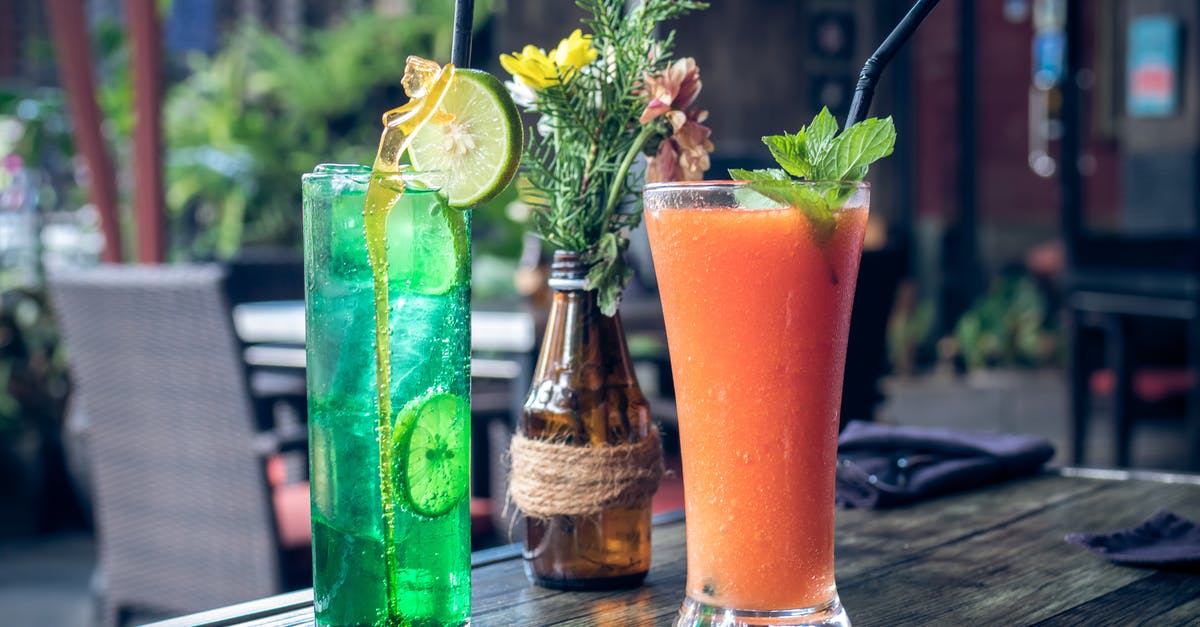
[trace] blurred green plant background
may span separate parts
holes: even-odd
[[[956,320],[951,321],[939,335],[935,304],[929,299],[900,299],[891,317],[887,332],[887,350],[892,372],[897,375],[910,376],[935,368],[951,372],[970,372],[991,369],[1025,369],[1061,367],[1065,359],[1062,333],[1055,308],[1050,302],[1051,289],[1040,285],[1036,279],[1024,271],[1010,269],[999,274],[990,281],[988,289]]]
[[[65,359],[60,346],[58,333],[41,284],[38,256],[40,251],[34,206],[48,212],[83,206],[87,197],[75,180],[72,142],[62,92],[51,87],[26,90],[0,90],[0,199],[6,243],[0,262],[0,444],[14,441],[30,431],[44,435],[60,427],[69,389]]]
[[[168,213],[168,255],[172,261],[230,259],[251,250],[293,251],[298,257],[301,245],[301,175],[321,162],[371,163],[378,142],[381,113],[407,101],[400,84],[408,54],[447,61],[451,47],[453,3],[442,0],[410,0],[404,15],[388,16],[371,11],[335,17],[328,26],[304,30],[294,42],[253,21],[243,21],[226,32],[215,54],[168,55],[163,109],[165,202]],[[77,164],[64,92],[56,86],[0,85],[0,193],[23,185],[24,204],[42,225],[47,214],[82,215],[81,222],[95,230],[95,217]],[[52,316],[45,303],[39,256],[29,263],[0,262],[0,438],[33,426],[58,426],[68,388]],[[132,170],[133,98],[127,38],[122,24],[101,21],[94,26],[92,43],[97,66],[97,96],[119,181],[123,242],[130,248],[136,240],[132,218]],[[474,211],[475,296],[483,299],[513,296],[512,276],[521,250],[523,225],[509,216],[508,206],[517,197],[514,189]],[[481,32],[492,12],[493,0],[477,0],[475,22]],[[49,39],[32,42],[30,56],[45,60],[53,58]],[[129,248],[123,258],[136,258]],[[166,13],[171,2],[159,4]]]
[[[1001,367],[1043,367],[1061,364],[1061,340],[1045,296],[1033,279],[1025,275],[1006,274],[996,277],[991,283],[987,292],[976,301],[971,308],[960,317],[952,331],[959,356],[967,370]]]
[[[415,0],[408,15],[389,18],[372,13],[355,14],[327,28],[307,31],[295,46],[252,21],[236,27],[215,55],[191,54],[183,61],[182,79],[168,87],[163,109],[166,195],[173,259],[230,258],[248,247],[300,247],[300,176],[321,162],[370,163],[378,141],[381,113],[408,100],[399,86],[408,54],[443,60],[449,57],[453,4],[440,0]],[[127,156],[133,127],[132,96],[125,40],[118,28],[105,27],[98,36],[106,78],[99,97],[119,154]],[[515,259],[520,250],[521,226],[507,217],[504,208],[516,195],[512,192],[475,211],[476,251],[481,258]],[[477,23],[488,18],[491,2],[477,2]]]

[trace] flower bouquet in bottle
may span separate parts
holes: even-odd
[[[640,181],[698,180],[709,167],[710,131],[703,124],[707,113],[695,105],[702,86],[694,59],[672,59],[673,32],[659,37],[661,23],[706,6],[694,1],[648,0],[628,6],[623,0],[582,0],[584,23],[549,52],[531,45],[499,59],[513,78],[507,85],[517,104],[538,119],[527,141],[523,165],[522,200],[532,207],[530,228],[554,252],[550,280],[553,299],[539,359],[511,449],[510,498],[525,515],[525,557],[528,576],[539,585],[565,589],[595,589],[639,585],[650,564],[650,503],[663,470],[661,444],[633,371],[618,311],[621,294],[633,275],[623,258],[629,230],[641,223]]]

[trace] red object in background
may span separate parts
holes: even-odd
[[[1133,91],[1144,96],[1167,98],[1175,92],[1175,76],[1172,68],[1166,65],[1154,64],[1156,65],[1145,65],[1137,69],[1131,76]]]
[[[940,10],[933,11],[913,36],[913,101],[916,135],[912,140],[915,144],[915,209],[918,219],[939,217],[949,221],[956,213],[958,186],[959,141],[957,121],[958,115],[958,71],[959,65],[958,2],[943,2]]]
[[[138,228],[138,257],[142,263],[161,263],[165,257],[165,225],[162,156],[161,96],[162,90],[162,43],[161,28],[155,0],[127,0],[126,7],[132,44],[131,59],[134,93],[135,128],[134,133],[135,211]]]
[[[1147,368],[1138,370],[1133,374],[1132,387],[1134,398],[1147,402],[1160,402],[1175,396],[1187,394],[1197,382],[1196,373],[1184,368]],[[1089,380],[1089,387],[1092,393],[1099,395],[1110,395],[1116,390],[1116,376],[1112,370],[1105,369],[1094,372]]]
[[[84,4],[76,0],[49,0],[46,5],[57,57],[58,70],[66,92],[73,125],[73,137],[88,169],[88,183],[92,201],[98,209],[105,242],[102,258],[106,262],[120,262],[122,254],[121,236],[117,216],[117,195],[115,171],[101,129],[101,116],[96,99],[91,61],[90,38],[84,14]]]

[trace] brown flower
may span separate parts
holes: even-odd
[[[649,97],[649,101],[638,122],[644,124],[673,109],[686,109],[696,100],[702,86],[698,68],[693,58],[688,57],[677,60],[656,75],[648,73],[644,75],[644,91]]]
[[[665,115],[673,130],[672,136],[663,139],[655,156],[648,158],[647,182],[688,181],[701,180],[710,166],[709,153],[715,148],[710,140],[711,130],[700,123],[707,118],[707,111],[696,109],[685,111],[672,110]]]
[[[686,148],[697,147],[702,147],[709,151],[713,151],[713,146],[710,140],[711,130],[701,124],[707,117],[707,111],[694,109],[689,111],[670,111],[667,116],[673,129],[674,136],[681,146]]]
[[[679,156],[673,140],[668,138],[662,141],[655,156],[647,158],[647,164],[646,179],[648,183],[669,182],[681,180],[683,175],[680,167]]]

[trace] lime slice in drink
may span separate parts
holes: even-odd
[[[510,182],[519,164],[523,135],[519,113],[503,85],[497,78],[483,71],[458,68],[441,105],[442,111],[454,117],[446,122],[431,121],[417,129],[408,150],[414,168],[418,170],[441,171],[447,173],[449,179],[445,188],[451,207],[463,208],[479,205],[500,193]]]
[[[469,483],[469,445],[467,431],[470,412],[468,403],[458,396],[447,393],[436,393],[431,396],[417,398],[407,404],[398,418],[393,443],[394,480],[398,493],[402,495],[411,509],[419,514],[430,517],[442,516],[451,511],[467,494]]]

